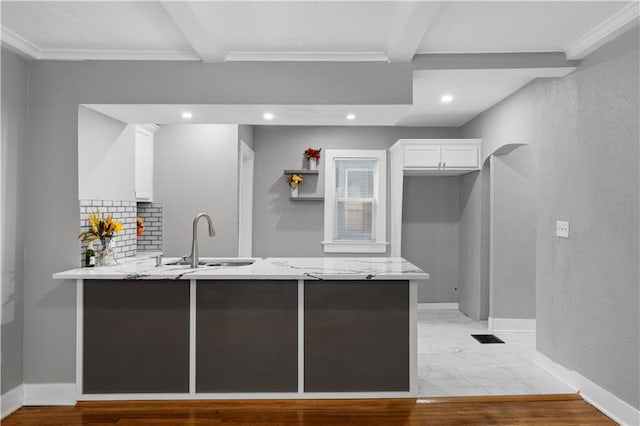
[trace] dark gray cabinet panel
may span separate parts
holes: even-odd
[[[182,393],[189,391],[189,281],[174,282],[162,281],[84,280],[84,318],[83,393]]]
[[[297,281],[209,281],[197,281],[196,300],[196,392],[297,392]]]
[[[306,281],[305,286],[305,319],[304,333],[305,339],[304,380],[306,392],[350,392],[409,391],[409,281]]]

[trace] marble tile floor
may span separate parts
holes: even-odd
[[[533,362],[535,350],[535,333],[498,332],[494,334],[503,340],[506,344],[480,344],[470,334],[491,334],[487,329],[486,322],[475,322],[457,310],[428,310],[420,309],[418,315],[418,356],[419,396],[515,395],[520,394],[574,393],[570,388]]]

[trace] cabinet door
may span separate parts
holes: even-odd
[[[189,391],[189,281],[150,280],[142,282],[134,280],[84,280],[83,352],[83,394],[131,393],[185,393]]]
[[[405,148],[404,167],[407,168],[433,168],[435,169],[439,168],[441,161],[441,145],[426,145],[424,146],[409,146]]]
[[[138,129],[136,131],[135,156],[135,189],[136,199],[140,201],[152,201],[153,197],[153,134],[144,130]]]
[[[443,168],[448,169],[474,169],[479,167],[479,151],[477,146],[469,145],[452,145],[450,146],[442,145],[442,154]]]
[[[409,390],[409,281],[305,281],[304,342],[304,384],[306,392],[388,392]]]
[[[246,281],[242,280],[224,281],[198,280],[196,293],[196,392],[202,393],[243,392],[297,392],[298,385],[298,281],[278,281],[274,280]]]

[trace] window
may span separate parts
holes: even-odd
[[[386,253],[386,237],[386,150],[327,150],[325,157],[325,206],[324,251],[331,253]]]

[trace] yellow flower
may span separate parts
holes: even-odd
[[[304,177],[298,174],[293,174],[291,175],[286,175],[285,177],[287,181],[292,188],[296,188],[300,184],[304,183]]]
[[[97,213],[91,212],[88,217],[89,229],[81,232],[77,237],[84,242],[88,242],[93,241],[99,238],[108,237],[113,237],[115,233],[119,233],[123,227],[122,223],[118,220],[114,220],[112,215],[108,215],[103,219],[102,214],[98,208]]]

